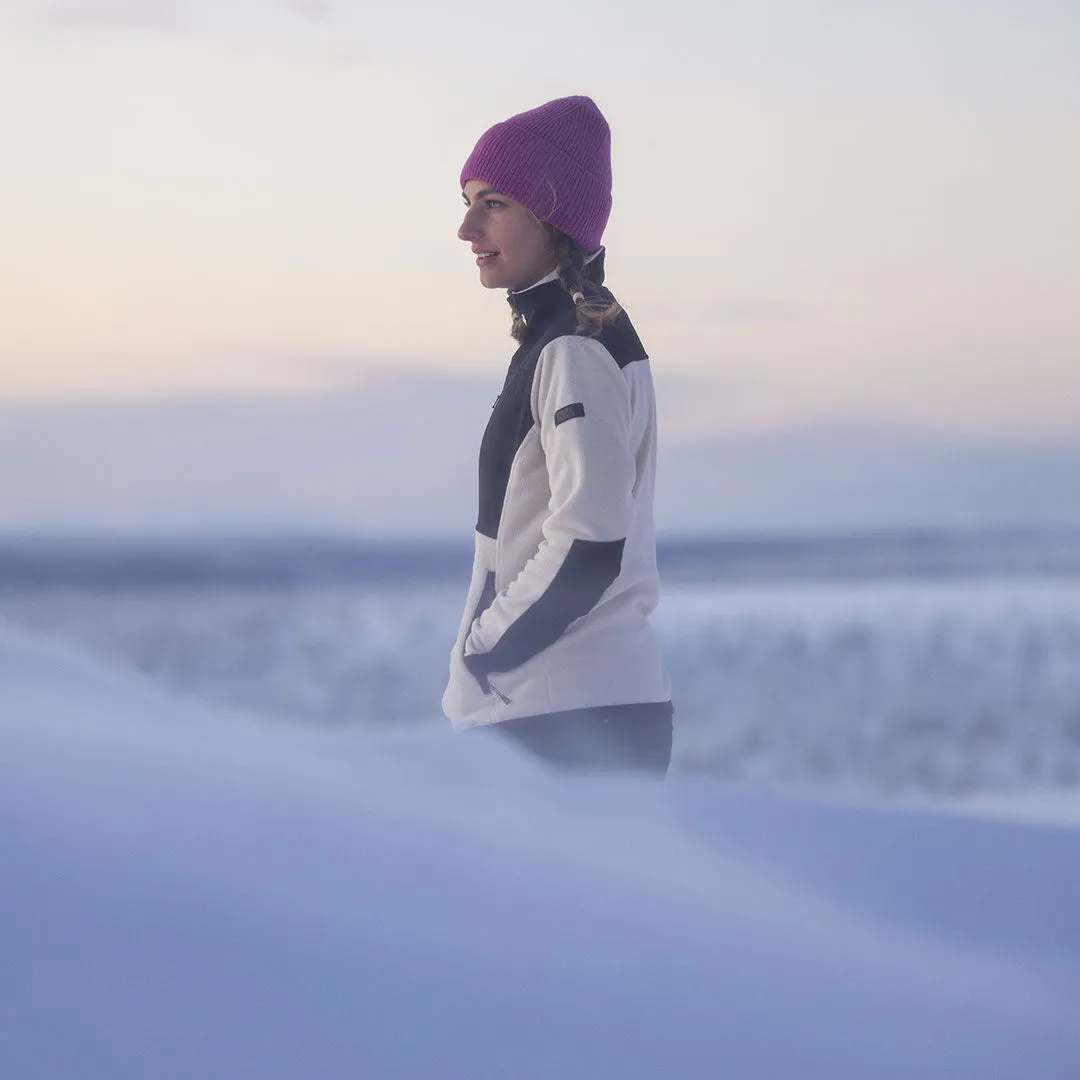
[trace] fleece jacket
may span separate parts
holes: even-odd
[[[593,707],[670,701],[670,684],[648,619],[659,599],[653,508],[656,450],[656,407],[649,358],[625,311],[595,338],[577,335],[575,305],[554,274],[529,289],[509,293],[510,304],[526,321],[525,335],[513,357],[482,440],[479,461],[479,504],[472,575],[442,704],[447,717],[460,729],[509,719]],[[587,264],[586,296],[614,299],[603,286],[603,250]]]

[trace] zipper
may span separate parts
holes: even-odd
[[[511,699],[504,694],[488,680],[488,685],[489,687],[503,703],[508,705],[511,703]]]

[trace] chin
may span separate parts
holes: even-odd
[[[480,274],[480,282],[483,287],[491,289],[511,289],[516,287],[508,281],[506,275],[495,272],[489,272],[481,269]]]

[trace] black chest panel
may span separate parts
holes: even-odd
[[[501,393],[495,403],[481,443],[479,459],[479,493],[477,531],[492,538],[496,538],[514,457],[535,422],[531,406],[531,392],[537,363],[543,347],[557,336],[573,332],[572,310],[570,319],[558,320],[536,339],[531,332],[512,358]]]
[[[496,401],[482,440],[479,458],[479,490],[477,531],[493,539],[497,536],[513,460],[525,438],[536,422],[532,413],[531,398],[536,366],[543,348],[555,338],[575,333],[576,315],[572,302],[557,281],[534,288],[525,339],[511,360],[502,391]],[[631,362],[648,358],[645,350],[624,311],[613,325],[604,329],[598,339],[608,350],[621,368]]]

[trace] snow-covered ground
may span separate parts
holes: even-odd
[[[1080,785],[1080,580],[1047,579],[919,581],[900,580],[670,590],[658,618],[684,722],[679,750],[686,765],[729,777],[762,777],[798,785],[855,788],[893,794],[916,791],[947,795]]]
[[[739,779],[766,779],[795,786],[896,794],[923,792],[939,796],[1080,786],[1080,578],[938,579],[689,583],[667,587],[655,621],[673,678],[676,709],[675,759],[679,768]],[[463,600],[459,587],[397,585],[278,588],[7,589],[0,597],[0,615],[80,642],[103,657],[132,665],[170,688],[212,702],[321,724],[352,725],[371,731],[437,722],[447,659]]]
[[[376,735],[352,729],[273,724],[173,696],[134,674],[108,669],[76,651],[0,622],[0,1076],[14,1080],[453,1078],[740,1077],[1075,1079],[1080,1069],[1080,828],[785,797],[683,774],[659,783],[623,777],[551,776],[486,732],[458,736],[434,726]]]

